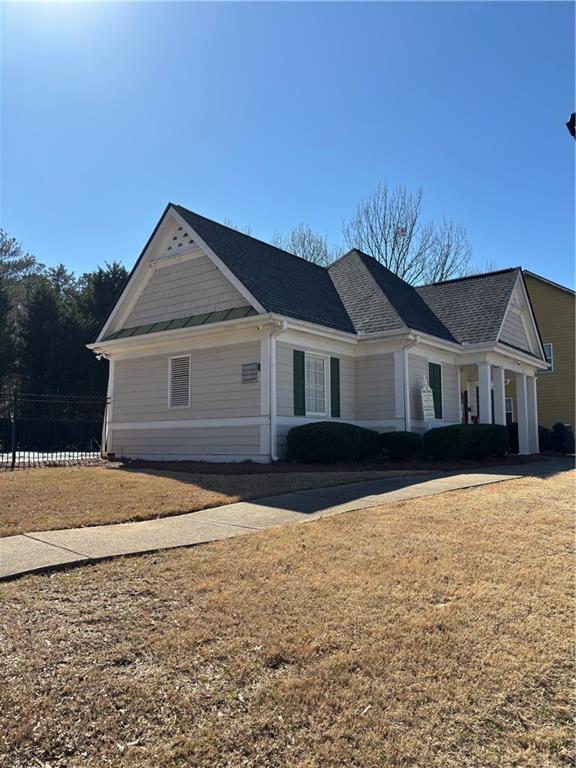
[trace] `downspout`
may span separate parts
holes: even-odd
[[[401,346],[401,350],[403,354],[403,384],[404,394],[403,398],[404,408],[404,415],[405,431],[410,432],[411,430],[410,395],[409,384],[408,350],[418,344],[421,339],[417,336],[408,338],[410,339]]]
[[[271,461],[277,461],[277,404],[276,381],[276,337],[282,333],[287,327],[286,321],[281,321],[273,324],[278,327],[271,329],[268,336],[269,350],[269,384],[270,390],[269,394],[270,412],[270,455]]]

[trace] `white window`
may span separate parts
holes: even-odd
[[[513,401],[512,397],[505,397],[505,410],[506,422],[507,424],[513,421]]]
[[[180,408],[189,407],[190,403],[190,355],[183,355],[169,358],[169,407],[174,408]]]
[[[305,393],[306,415],[315,416],[325,416],[327,412],[326,383],[326,360],[322,357],[310,354],[306,354],[305,359]]]
[[[550,372],[554,372],[554,352],[552,343],[544,343],[543,346],[546,360],[548,363],[548,368],[543,373]]]

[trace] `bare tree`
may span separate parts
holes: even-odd
[[[325,237],[315,232],[307,225],[301,223],[298,227],[294,229],[287,235],[283,235],[279,232],[275,232],[272,239],[273,244],[277,247],[301,257],[315,264],[322,266],[326,266],[335,260],[340,254],[339,249],[333,247],[328,244]]]
[[[379,184],[372,196],[359,203],[354,217],[344,224],[343,235],[349,248],[357,248],[372,256],[397,275],[411,284],[439,281],[469,273],[471,250],[465,229],[449,220],[443,220],[439,226],[422,221],[422,190],[412,194],[403,187],[398,187],[390,191],[385,185]]]

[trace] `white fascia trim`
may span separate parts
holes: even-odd
[[[276,313],[271,313],[271,318],[286,323],[286,329],[308,333],[324,338],[342,341],[353,344],[357,344],[359,340],[358,334],[342,331],[306,321],[303,321]]]
[[[110,421],[109,428],[116,430],[134,430],[157,429],[202,428],[213,427],[220,428],[225,427],[248,426],[256,426],[269,424],[269,418],[265,416],[254,416],[248,417],[179,419],[167,420],[118,422]]]
[[[155,258],[148,262],[149,267],[153,270],[159,269],[176,264],[200,258],[205,255],[201,249],[197,246],[193,247],[178,253],[174,255]]]
[[[544,352],[538,331],[537,326],[528,295],[523,276],[520,270],[516,281],[510,295],[506,310],[503,316],[497,336],[497,342],[501,342],[501,336],[504,325],[512,306],[514,295],[519,284],[527,308],[532,322],[532,334],[527,333],[528,338],[531,335],[536,339],[538,348],[542,357],[545,358]],[[526,332],[527,330],[524,320],[522,311],[520,309],[522,324]]]
[[[153,273],[153,270],[148,268],[148,263],[145,258],[146,254],[156,245],[158,241],[164,234],[169,222],[169,210],[167,210],[157,228],[156,233],[140,256],[140,262],[134,271],[109,315],[95,342],[100,342],[123,308],[122,312],[120,316],[119,325],[123,323],[130,313],[138,297]],[[137,288],[142,280],[144,284],[138,291]]]
[[[536,368],[544,370],[548,365],[546,361],[535,357],[529,353],[517,350],[503,343],[498,342],[491,343],[468,345],[461,348],[460,353],[461,357],[471,357],[477,355],[487,355],[491,353],[504,357],[509,361],[519,362],[520,361]],[[459,365],[470,365],[478,363],[478,359],[468,361],[459,361]]]
[[[85,346],[96,353],[104,353],[108,355],[125,350],[150,349],[157,346],[163,347],[165,342],[184,341],[200,337],[215,335],[223,332],[253,328],[258,328],[271,319],[270,315],[260,316],[253,315],[249,317],[230,321],[222,321],[204,326],[199,326],[158,332],[102,342],[96,342]]]
[[[192,234],[194,239],[212,262],[225,276],[232,284],[260,314],[266,314],[267,310],[258,301],[241,282],[236,276],[198,234],[194,228],[171,206],[169,210],[179,224],[187,228]]]

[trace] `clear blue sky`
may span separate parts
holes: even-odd
[[[477,264],[519,265],[571,286],[574,278],[574,143],[563,124],[574,109],[574,7],[571,3],[432,2],[424,3],[188,3],[4,4],[2,8],[2,226],[42,261],[84,271],[115,258],[131,266],[169,199],[217,220],[228,219],[264,239],[305,222],[334,241],[339,239],[342,221],[378,182],[424,189],[427,217],[449,216],[467,228]]]

